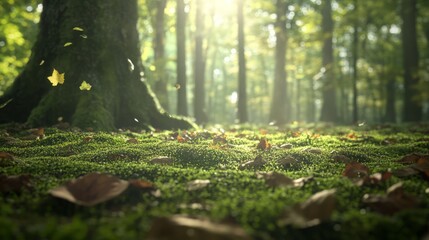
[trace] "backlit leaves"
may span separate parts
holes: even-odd
[[[52,86],[57,86],[59,84],[64,84],[65,77],[65,73],[61,73],[54,68],[51,76],[48,77],[48,80],[51,82]]]
[[[88,91],[91,90],[92,86],[88,83],[85,81],[83,81],[80,86],[79,89],[82,91],[86,91],[84,90]]]

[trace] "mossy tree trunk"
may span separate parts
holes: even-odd
[[[119,0],[95,0],[91,1],[61,0],[44,0],[39,33],[37,40],[33,48],[31,57],[25,69],[18,77],[10,89],[0,99],[0,103],[13,99],[4,108],[0,109],[0,122],[27,122],[33,126],[44,126],[56,123],[59,116],[73,125],[84,128],[89,127],[98,130],[111,130],[117,128],[156,128],[163,129],[188,128],[192,126],[188,121],[170,116],[161,109],[156,99],[144,80],[144,69],[141,61],[138,34],[136,27],[137,19],[137,5],[136,0],[123,1]],[[65,75],[64,84],[53,87],[47,78],[52,72],[54,68]],[[83,80],[92,85],[91,91],[81,91],[79,87]],[[83,31],[72,30],[79,26]],[[72,45],[65,47],[66,42]]]

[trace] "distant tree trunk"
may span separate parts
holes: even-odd
[[[194,74],[195,87],[194,90],[194,114],[197,124],[207,123],[207,114],[205,111],[205,63],[206,59],[204,58],[203,49],[203,43],[205,27],[204,24],[203,8],[204,0],[196,0],[196,17],[195,46],[195,51]]]
[[[337,122],[336,95],[334,72],[334,68],[333,66],[334,62],[333,55],[333,44],[332,40],[333,36],[333,30],[334,26],[332,18],[332,11],[331,0],[322,0],[322,29],[323,39],[322,60],[322,64],[325,69],[323,80],[322,93],[322,104],[321,115],[320,120],[327,122]]]
[[[353,91],[352,98],[352,122],[357,124],[358,120],[358,92],[357,88],[358,74],[357,61],[358,63],[358,55],[359,33],[358,24],[359,20],[358,5],[358,0],[354,0],[354,8],[353,12],[354,12],[353,16],[354,20],[353,31],[353,37],[352,56],[353,60],[352,65],[353,72],[352,81],[352,87]]]
[[[276,0],[276,13],[275,32],[276,36],[275,59],[275,71],[273,93],[272,97],[269,121],[281,125],[287,123],[287,91],[286,72],[285,68],[286,62],[286,50],[287,44],[286,27],[286,23],[287,19],[286,17],[288,5],[285,0]]]
[[[402,0],[402,18],[403,22],[402,29],[403,62],[404,70],[404,93],[403,116],[403,121],[410,122],[420,121],[422,118],[422,106],[421,99],[416,99],[419,95],[419,91],[417,88],[419,81],[419,58],[417,42],[416,21],[417,11],[416,0]]]
[[[153,127],[162,129],[175,128],[188,128],[192,126],[189,122],[173,118],[160,109],[156,99],[146,84],[143,77],[144,71],[141,60],[137,27],[137,0],[124,1],[116,0],[107,1],[99,0],[90,1],[78,0],[45,0],[39,26],[39,34],[28,63],[25,68],[5,95],[0,98],[0,103],[12,99],[5,107],[0,109],[0,122],[26,122],[33,126],[44,126],[57,123],[59,117],[75,126],[85,128],[90,127],[96,130],[112,130],[116,128],[149,128]],[[65,75],[64,83],[53,87],[47,78],[52,74],[54,68]],[[80,91],[80,85],[84,80],[93,86],[89,91]]]
[[[244,24],[244,16],[243,12],[244,8],[244,0],[237,0],[237,10],[238,32],[238,57],[239,65],[238,88],[238,117],[239,123],[244,123],[248,121],[247,100],[247,91],[246,68],[245,47]]]
[[[387,82],[385,87],[387,95],[386,96],[386,102],[385,111],[384,122],[396,123],[396,110],[395,106],[396,100],[396,96],[395,77],[391,75],[393,74],[387,74]]]
[[[177,112],[179,115],[188,116],[187,95],[187,86],[186,63],[186,18],[185,5],[184,0],[177,0],[177,10],[176,12],[177,16],[176,29],[177,51],[177,84],[178,91],[177,89],[178,94],[177,105]]]
[[[161,105],[164,109],[169,110],[168,98],[167,83],[167,77],[165,73],[165,66],[166,62],[165,53],[165,20],[164,21],[165,15],[164,11],[165,11],[167,0],[157,0],[156,3],[155,31],[154,46],[154,55],[156,71],[155,78],[155,83],[154,90],[158,98]]]

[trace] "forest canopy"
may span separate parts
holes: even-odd
[[[278,118],[271,119],[272,112],[283,112],[285,122],[319,122],[324,109],[335,110],[331,119],[321,119],[341,123],[354,123],[365,122],[372,123],[429,120],[429,95],[425,90],[429,89],[429,3],[423,0],[411,1],[390,0],[370,1],[348,0],[344,1],[296,0],[247,1],[235,0],[203,1],[188,0],[179,5],[174,0],[139,0],[139,17],[138,28],[145,76],[164,108],[171,113],[181,113],[196,118],[198,123],[234,123],[237,119],[237,104],[243,93],[239,94],[240,50],[238,43],[238,8],[242,7],[244,28],[245,88],[248,121],[252,123],[276,122]],[[12,1],[0,2],[0,96],[10,86],[27,62],[38,31],[37,24],[43,8],[42,2],[34,0]],[[178,82],[178,51],[177,38],[180,28],[184,28],[185,40],[185,84]],[[180,91],[187,93],[182,100],[189,110],[184,112],[179,110],[178,97]],[[184,25],[177,24],[180,9],[185,14]],[[328,43],[332,44],[331,57],[326,57]],[[274,93],[277,87],[281,85],[282,93]],[[331,91],[328,95],[332,99],[326,100],[326,88]],[[284,62],[278,62],[280,56],[284,56]],[[328,23],[332,19],[332,26],[323,25]],[[276,100],[276,94],[283,97]],[[408,117],[415,114],[416,118]]]

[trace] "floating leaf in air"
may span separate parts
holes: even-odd
[[[216,223],[206,220],[195,219],[182,216],[174,216],[167,218],[157,218],[152,224],[149,231],[147,239],[150,240],[173,239],[202,240],[249,240],[251,239],[241,227],[231,224],[226,224]]]
[[[54,68],[51,76],[48,77],[48,80],[51,82],[52,86],[57,86],[59,84],[64,84],[65,77],[65,73],[60,73]]]
[[[278,225],[281,226],[292,225],[299,228],[305,228],[317,225],[324,221],[329,219],[332,213],[335,209],[336,201],[335,196],[336,190],[332,189],[330,190],[325,190],[317,193],[313,195],[303,203],[300,203],[291,208],[286,209],[278,221]]]
[[[76,179],[72,180],[64,185],[51,190],[50,189],[50,194],[55,197],[59,198],[64,199],[75,204],[85,206],[92,206],[111,199],[119,195],[123,192],[128,188],[129,182],[110,175],[99,173],[90,173]]]
[[[39,64],[40,66],[44,64],[44,62],[46,61],[42,60],[41,61]]]
[[[382,214],[388,215],[392,215],[402,210],[412,208],[418,206],[418,200],[413,196],[409,194],[404,191],[402,183],[401,182],[392,186],[387,190],[386,195],[377,195],[365,194],[362,201],[366,205],[373,210]]]
[[[82,32],[85,30],[83,28],[79,27],[74,27],[73,29],[74,31],[78,31]]]
[[[205,188],[206,187],[210,184],[210,180],[205,179],[201,180],[202,179],[196,179],[198,180],[194,180],[187,183],[187,190],[189,191],[193,191]]]
[[[1,104],[0,105],[0,109],[1,109],[8,105],[13,99],[14,98],[10,99],[5,102]]]
[[[129,70],[130,72],[134,71],[135,68],[133,62],[129,59],[127,59],[128,63]]]
[[[72,45],[74,43],[70,42],[68,42],[64,44],[64,47],[67,47]]]
[[[83,81],[80,86],[79,89],[83,91],[85,90],[87,91],[91,90],[92,86],[88,83],[85,81]]]

